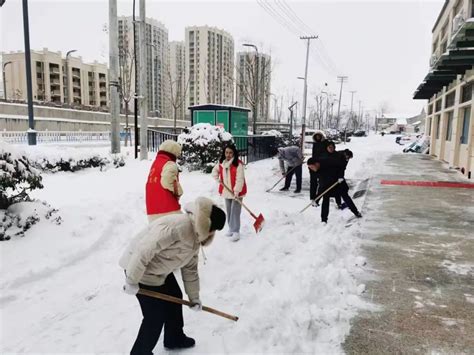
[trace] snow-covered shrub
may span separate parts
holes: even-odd
[[[45,202],[39,202],[35,201],[33,202],[24,202],[12,204],[5,210],[0,210],[0,241],[9,240],[13,237],[24,237],[26,232],[34,225],[44,219],[49,221],[58,225],[62,223],[62,218],[57,215],[58,210],[53,208]]]
[[[25,156],[17,152],[13,147],[13,146],[4,142],[0,142],[0,209],[4,209],[14,203],[29,200],[28,192],[38,188],[43,188],[42,182],[42,178],[39,172],[33,165],[31,161]]]
[[[71,157],[67,158],[63,157],[40,157],[35,163],[36,167],[41,170],[53,173],[64,171],[74,172],[88,168],[100,168],[101,172],[107,165],[112,165],[116,168],[124,166],[125,162],[123,156],[114,156],[111,161],[109,158],[98,155],[93,155],[93,156],[82,158],[77,158]]]
[[[290,137],[290,135],[288,134],[284,134],[281,132],[277,130],[268,130],[270,131],[265,131],[260,135],[267,136],[275,136],[275,144],[277,148],[282,147],[286,147],[294,145],[298,145],[300,144],[299,137],[295,136]]]
[[[202,170],[209,173],[209,164],[215,164],[218,160],[222,152],[223,146],[232,140],[232,135],[224,130],[223,128],[204,123],[193,125],[186,133],[179,134],[178,141],[182,146],[182,154],[178,162],[180,165],[184,165],[190,170]]]

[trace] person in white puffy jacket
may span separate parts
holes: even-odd
[[[125,271],[126,278],[124,288],[124,292],[137,296],[143,315],[143,319],[135,342],[130,354],[151,354],[160,336],[161,331],[164,325],[164,346],[169,349],[175,349],[192,347],[195,343],[194,339],[186,336],[183,330],[184,323],[182,309],[182,305],[165,301],[137,293],[140,288],[162,293],[179,298],[183,296],[180,288],[173,273],[180,268],[186,294],[193,305],[193,309],[200,310],[202,306],[199,295],[198,254],[200,247],[210,245],[216,230],[220,230],[224,227],[226,218],[224,211],[213,204],[212,200],[204,197],[198,197],[194,202],[185,206],[183,214],[172,214],[159,218],[152,222],[135,237],[121,258],[119,264]]]
[[[238,152],[234,144],[228,144],[225,148],[222,153],[219,163],[214,166],[212,173],[213,178],[219,183],[219,193],[225,200],[229,230],[227,231],[226,236],[231,237],[233,241],[238,241],[240,238],[240,227],[241,205],[237,200],[241,201],[247,192],[247,188],[245,180],[244,167],[243,162],[239,159]]]

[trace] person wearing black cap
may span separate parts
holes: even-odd
[[[161,217],[150,224],[135,237],[121,258],[119,264],[125,271],[126,278],[123,289],[127,294],[136,295],[142,311],[143,319],[135,342],[130,354],[152,354],[160,336],[162,328],[164,327],[164,346],[168,349],[175,349],[188,348],[194,346],[195,340],[185,335],[183,330],[184,322],[183,318],[182,305],[168,302],[136,293],[140,288],[162,293],[179,298],[184,297],[173,273],[180,269],[186,294],[193,305],[192,310],[201,310],[202,306],[199,295],[198,254],[200,246],[208,246],[212,241],[217,230],[222,230],[226,221],[226,216],[223,210],[213,204],[212,200],[204,197],[199,197],[192,203],[185,205],[185,214],[173,214]]]

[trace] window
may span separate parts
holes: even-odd
[[[435,112],[437,112],[441,110],[442,106],[442,100],[440,99],[436,101],[435,106]]]
[[[441,120],[440,116],[436,116],[436,139],[439,139],[440,137],[440,118]]]
[[[453,92],[446,96],[445,103],[445,108],[447,108],[453,106],[455,102],[455,92]]]
[[[465,109],[464,110],[462,130],[461,140],[461,144],[467,144],[469,140],[469,132],[470,120],[471,108],[469,107]]]
[[[461,103],[463,103],[471,100],[472,98],[473,84],[472,82],[468,84],[467,84],[462,88]]]
[[[452,111],[447,114],[447,118],[446,135],[446,141],[451,141],[452,131],[452,124],[454,113],[454,111]]]

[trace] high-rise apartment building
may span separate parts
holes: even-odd
[[[148,100],[148,107],[149,111],[156,114],[161,117],[170,117],[170,102],[168,98],[169,92],[169,81],[168,77],[169,65],[169,54],[168,31],[162,23],[151,18],[147,18],[146,23],[146,36],[145,40],[137,40],[137,62],[140,63],[139,54],[139,46],[146,45],[147,80],[146,85],[146,96]],[[131,68],[130,59],[133,52],[133,21],[132,17],[119,17],[119,66],[122,68]],[[133,64],[132,71],[131,90],[135,93],[135,73]],[[139,29],[137,25],[136,34],[138,39],[139,33]]]
[[[465,175],[471,179],[474,170],[474,51],[472,38],[474,31],[474,0],[446,0],[432,30],[432,54],[430,59],[428,72],[424,80],[418,87],[414,95],[414,99],[428,99],[427,113],[425,125],[425,132],[430,138],[430,154],[447,163],[452,167],[457,168]]]
[[[249,52],[238,52],[237,56],[236,71],[236,104],[239,106],[253,109],[253,103],[257,98],[258,110],[257,117],[259,121],[267,121],[269,116],[271,85],[271,57],[263,53],[258,53],[258,62],[256,52],[253,51]]]
[[[97,107],[108,107],[108,69],[106,65],[96,62],[89,64],[83,63],[81,57],[68,56],[67,63],[61,52],[52,52],[45,48],[41,51],[31,51],[31,63],[33,100],[51,102],[60,104],[64,103]],[[27,101],[25,58],[24,52],[11,52],[2,54],[3,63],[7,63],[5,69],[6,98]]]
[[[170,118],[175,118],[179,120],[184,120],[187,111],[186,102],[186,94],[188,90],[188,82],[185,76],[185,44],[181,41],[174,41],[169,43],[170,53],[170,69],[168,75],[170,92],[168,96],[170,100],[172,114]]]
[[[186,106],[210,103],[232,105],[234,102],[234,42],[232,36],[225,31],[213,27],[205,26],[192,26],[185,29],[186,73],[186,77],[189,82]]]

